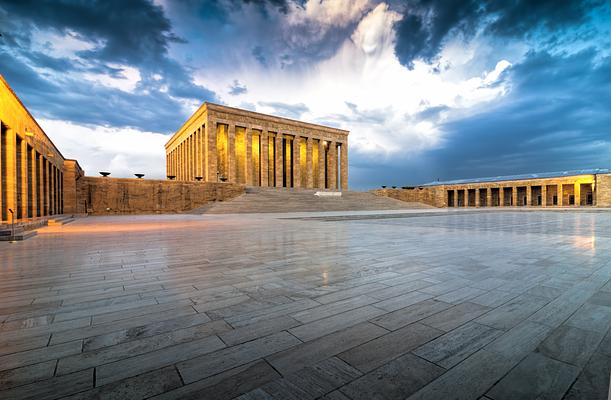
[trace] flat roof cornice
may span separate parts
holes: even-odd
[[[242,116],[256,118],[273,122],[282,123],[298,127],[309,128],[347,136],[350,131],[341,129],[297,120],[283,117],[246,110],[209,102],[204,102],[181,126],[166,143],[164,147],[168,148],[179,135],[196,120],[202,115],[209,111],[225,112]]]

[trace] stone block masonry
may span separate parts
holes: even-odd
[[[244,193],[244,186],[230,183],[187,182],[162,180],[146,180],[142,179],[90,177],[80,177],[77,182],[75,212],[95,215],[126,214],[179,213],[203,206],[211,202],[228,200]]]

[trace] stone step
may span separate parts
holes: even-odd
[[[67,224],[72,222],[76,220],[75,219],[72,215],[68,215],[64,216],[60,216],[48,219],[47,223],[48,225],[49,226],[59,226]]]
[[[24,231],[17,233],[16,231],[14,236],[12,236],[10,231],[8,231],[8,235],[1,234],[7,231],[0,231],[0,241],[22,241],[37,235],[37,233],[34,229],[30,231]]]
[[[431,207],[420,203],[408,203],[386,197],[378,196],[368,192],[343,191],[340,196],[320,196],[314,195],[320,190],[308,189],[294,189],[247,187],[244,194],[228,201],[208,204],[190,212],[195,214],[258,213],[301,212],[332,211],[386,210],[422,208],[429,208]]]

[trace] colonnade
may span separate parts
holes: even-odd
[[[242,127],[233,123],[216,121],[199,127],[181,138],[177,145],[167,152],[166,174],[170,177],[174,177],[179,180],[202,180],[211,182],[224,181],[246,184],[253,186],[335,189],[347,189],[348,169],[348,155],[347,142],[294,133],[283,133],[261,128]]]
[[[591,206],[596,205],[595,187],[594,180],[589,181],[561,182],[548,183],[544,182],[536,184],[518,184],[510,186],[471,187],[463,188],[446,188],[446,203],[448,207],[502,207],[513,206],[517,207],[524,206],[554,207],[571,206]]]
[[[13,217],[15,220],[38,217],[63,213],[63,170],[48,158],[49,154],[44,154],[34,145],[35,141],[19,134],[0,121],[0,221],[11,222]]]

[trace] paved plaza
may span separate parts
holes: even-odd
[[[491,211],[415,210],[411,211],[245,215],[178,215],[95,217],[81,218],[69,225],[41,229],[35,238],[16,243],[0,242],[0,399],[108,398],[201,399],[496,399],[607,399],[611,363],[611,213],[604,211]]]

